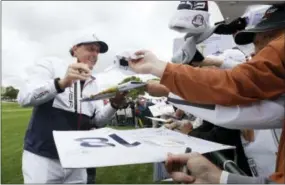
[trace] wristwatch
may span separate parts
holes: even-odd
[[[61,93],[65,91],[65,89],[61,89],[59,83],[60,78],[55,78],[54,80],[54,84],[57,91],[57,93]]]

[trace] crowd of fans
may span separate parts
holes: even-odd
[[[284,183],[285,157],[284,107],[285,77],[285,4],[271,6],[253,28],[247,28],[247,17],[240,17],[230,23],[221,22],[211,27],[207,19],[209,17],[207,1],[183,1],[178,5],[177,12],[169,25],[172,30],[186,33],[183,45],[173,57],[171,62],[162,61],[150,51],[137,51],[135,55],[144,57],[128,60],[128,65],[135,73],[156,75],[161,81],[149,81],[145,89],[151,96],[162,97],[167,97],[167,103],[175,106],[175,113],[171,115],[165,115],[161,118],[172,119],[168,124],[164,124],[150,121],[146,116],[152,117],[149,107],[155,103],[140,100],[136,102],[126,103],[125,93],[117,93],[115,97],[106,102],[104,106],[97,101],[91,101],[87,103],[80,103],[78,99],[98,90],[95,79],[91,72],[97,61],[98,54],[108,52],[108,45],[104,42],[99,40],[94,34],[85,36],[76,41],[70,50],[71,57],[76,58],[76,62],[68,65],[64,61],[54,58],[46,58],[37,62],[33,69],[34,71],[20,90],[18,97],[19,104],[23,106],[34,106],[29,125],[26,132],[22,162],[22,168],[25,183],[88,183],[95,183],[95,178],[96,169],[92,168],[88,169],[88,177],[85,169],[62,169],[52,135],[52,130],[88,130],[104,127],[111,118],[115,116],[116,111],[131,106],[134,122],[140,121],[146,124],[141,127],[164,127],[190,136],[228,145],[235,146],[235,150],[221,151],[221,155],[236,165],[241,173],[226,170],[225,165],[209,154],[202,155],[195,153],[177,155],[169,154],[165,163],[154,163],[154,181],[159,181],[166,178],[172,178],[175,182],[190,183]],[[256,50],[249,55],[244,54],[238,47],[230,48],[222,52],[217,56],[204,56],[195,46],[210,37],[213,33],[233,35],[236,45],[254,44]],[[184,15],[193,18],[192,23],[181,21]],[[188,167],[188,173],[181,170],[184,165]]]

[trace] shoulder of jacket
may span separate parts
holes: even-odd
[[[55,67],[59,67],[68,65],[63,59],[56,57],[44,57],[42,58],[41,58],[37,60],[36,61],[36,65],[42,65],[48,67],[54,66]]]
[[[284,51],[285,41],[285,34],[282,34],[276,38],[269,43],[268,46],[269,46],[277,50],[280,50],[281,48],[281,51]]]
[[[63,62],[62,59],[61,59],[57,57],[41,57],[43,58],[38,58],[40,59],[36,60],[36,63],[40,64],[41,63],[62,63]]]
[[[284,43],[285,39],[285,33],[283,33],[281,34],[271,41],[270,44],[272,44],[280,42]]]
[[[279,56],[282,61],[285,62],[285,54],[284,52],[285,48],[284,50],[285,46],[285,34],[283,34],[281,35],[275,39],[270,42],[266,47],[267,48],[271,48],[271,50],[274,50]]]

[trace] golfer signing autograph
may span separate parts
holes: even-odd
[[[77,58],[74,63],[51,57],[37,61],[33,67],[28,79],[18,94],[18,103],[23,107],[33,106],[33,110],[24,141],[24,150],[22,158],[22,167],[24,183],[86,183],[87,177],[86,169],[63,169],[60,163],[52,132],[55,130],[65,131],[76,130],[81,130],[89,124],[94,124],[97,128],[104,127],[108,120],[112,118],[119,106],[126,100],[123,94],[117,94],[116,97],[110,100],[111,103],[104,106],[101,101],[81,102],[79,98],[88,96],[98,93],[97,83],[95,78],[92,74],[92,70],[97,62],[99,53],[106,53],[108,50],[108,46],[105,42],[101,41],[93,34],[87,34],[77,39],[77,40],[69,51],[72,57]]]

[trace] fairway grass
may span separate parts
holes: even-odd
[[[23,144],[23,140],[24,136],[29,120],[32,110],[31,108],[23,108],[19,107],[16,103],[2,103],[1,110],[2,111],[1,120],[2,125],[1,134],[2,147],[1,148],[1,160],[2,164],[1,169],[1,184],[22,184],[23,182],[21,167],[21,160]],[[112,167],[100,168],[97,169],[96,183],[103,184],[152,184],[153,164],[141,164],[139,165],[129,165]],[[118,129],[130,129],[130,127],[112,127]]]

